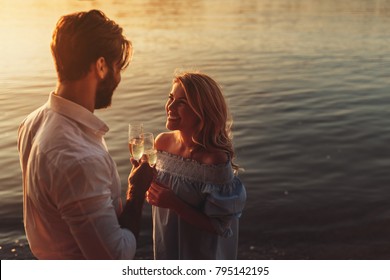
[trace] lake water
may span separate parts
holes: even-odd
[[[119,169],[124,191],[130,166],[127,145],[127,124],[133,120],[143,120],[145,127],[156,134],[165,130],[164,106],[175,70],[200,70],[215,78],[222,85],[234,119],[234,140],[238,162],[246,171],[239,174],[247,188],[248,198],[246,208],[241,219],[239,258],[312,259],[390,259],[390,203],[390,86],[390,1],[380,0],[288,0],[142,1],[32,1],[0,0],[0,105],[0,168],[0,245],[25,239],[22,221],[22,184],[16,144],[17,127],[26,115],[46,101],[49,93],[56,86],[56,77],[49,46],[53,29],[59,17],[67,13],[95,8],[101,9],[124,28],[126,34],[132,41],[135,49],[133,61],[122,77],[122,81],[114,96],[112,108],[96,112],[110,127],[106,140]],[[146,207],[140,249],[149,252],[151,243],[150,209]]]

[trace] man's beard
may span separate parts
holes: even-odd
[[[100,81],[97,87],[95,99],[95,109],[108,108],[111,104],[113,93],[117,86],[118,86],[118,82],[116,82],[114,75],[114,71],[110,68],[109,71],[104,79]]]

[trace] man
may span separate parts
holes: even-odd
[[[132,159],[133,167],[128,180],[128,192],[126,204],[122,210],[120,181],[115,163],[109,154],[103,136],[108,130],[108,126],[93,114],[94,110],[107,107],[111,104],[112,95],[121,78],[120,71],[126,68],[131,58],[132,44],[122,35],[122,28],[105,16],[100,10],[65,15],[59,20],[53,34],[51,48],[58,75],[58,84],[56,90],[50,94],[48,102],[28,116],[19,127],[18,136],[18,147],[23,177],[24,203],[24,223],[27,237],[33,254],[39,259],[130,259],[134,257],[145,194],[153,178],[154,171],[146,161],[137,162]]]

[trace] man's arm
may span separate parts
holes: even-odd
[[[130,174],[128,178],[128,187],[126,203],[122,212],[119,218],[119,223],[121,227],[129,229],[134,235],[138,239],[140,228],[141,219],[143,206],[145,198],[145,194],[149,187],[153,179],[154,175],[156,171],[155,168],[150,167],[147,161],[143,158],[140,163],[133,159],[131,159],[133,166]]]

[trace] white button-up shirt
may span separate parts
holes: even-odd
[[[117,216],[122,212],[120,180],[115,163],[109,154],[103,136],[108,130],[106,124],[85,108],[66,99],[51,93],[47,103],[29,115],[20,125],[18,133],[18,147],[23,177],[24,205],[24,222],[27,238],[33,254],[39,259],[132,259],[135,253],[136,241],[131,231],[120,227]]]

